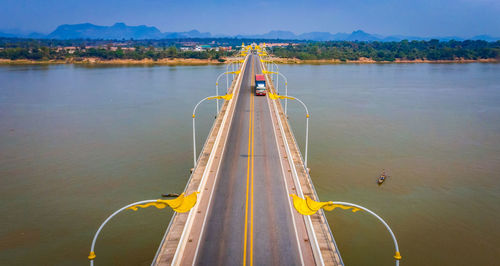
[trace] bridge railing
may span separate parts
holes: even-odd
[[[169,232],[177,214],[175,211],[169,222],[169,224],[164,234],[153,260],[151,265],[155,265],[160,254],[162,246],[163,246],[167,236]],[[184,190],[185,192],[188,188],[189,184],[190,184],[193,177],[196,169],[192,169]],[[231,87],[228,89],[232,92],[235,88],[234,88],[237,83],[238,78],[234,78],[232,82]],[[208,144],[209,140],[209,138],[207,137],[200,151],[200,155],[202,153],[205,148]],[[210,136],[213,132],[215,128],[216,124],[217,123],[212,123],[212,125],[208,136]],[[196,165],[198,166],[202,156],[198,155],[200,156],[197,156]],[[244,64],[241,64],[239,71],[240,70],[242,69]],[[242,71],[241,73],[237,75],[243,75]]]
[[[310,175],[304,163],[302,163],[302,169],[305,173],[308,179],[308,181],[311,186],[313,192],[316,199],[319,200],[319,196],[318,195],[315,187],[313,183]],[[327,225],[329,235],[331,238],[337,252],[341,264],[344,265],[344,263],[341,256],[339,252],[338,253],[339,250],[329,224]],[[292,129],[289,124],[288,125],[290,129],[291,137],[293,138],[294,144],[298,143]],[[304,158],[301,151],[299,147],[296,147],[296,149],[300,158],[302,162],[304,162]],[[320,214],[324,220],[324,221],[328,221],[325,214],[323,210],[321,210]],[[270,84],[275,93],[276,93],[274,85],[272,81],[271,81]],[[267,70],[264,64],[261,61],[261,66],[262,68]],[[295,168],[295,163],[290,166]],[[279,114],[278,112],[278,119],[280,119]],[[298,185],[300,186],[300,182]],[[271,80],[270,78],[268,79]]]

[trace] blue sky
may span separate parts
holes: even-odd
[[[431,36],[458,36],[469,37],[480,34],[488,34],[500,37],[500,0],[323,0],[231,1],[197,0],[185,1],[164,0],[0,0],[0,30],[15,29],[48,33],[61,24],[72,24],[88,22],[100,25],[111,25],[117,22],[124,22],[129,25],[145,25],[156,26],[162,31],[184,31],[194,29],[219,34],[247,34],[264,33],[270,30],[289,30],[295,33],[300,33],[313,31],[346,32],[361,29],[367,32],[385,35],[401,34],[426,37]]]

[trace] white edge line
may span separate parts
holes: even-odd
[[[201,242],[202,237],[204,234],[206,222],[208,215],[209,214],[215,187],[216,187],[219,175],[220,166],[226,149],[225,148],[228,141],[229,133],[229,131],[231,128],[232,123],[234,119],[234,112],[232,116],[230,122],[229,120],[228,132],[228,136],[227,136],[223,146],[221,156],[219,162],[219,163],[215,177],[214,186],[213,184],[210,196],[209,201],[203,222],[201,230],[199,236],[198,242],[192,264],[195,265],[196,263],[197,258],[199,249]],[[240,80],[238,80],[236,84],[234,89],[238,88],[238,94],[235,98],[236,103],[234,104],[236,105],[239,99],[239,94],[241,90],[241,83],[237,85]],[[246,68],[246,60],[243,67],[242,66],[241,76],[245,75],[244,74],[244,70],[242,69]],[[242,79],[241,77],[241,81],[242,83]]]
[[[189,234],[188,229],[190,232],[193,221],[194,212],[195,214],[198,209],[199,204],[197,204],[195,209],[193,209],[190,211],[180,239],[176,251],[172,260],[172,265],[180,265],[182,257],[186,243],[186,239]],[[213,160],[215,156],[215,152],[211,152],[208,162],[204,170],[203,176],[201,181],[198,187],[197,191],[206,184],[208,178],[208,174],[212,166]],[[213,147],[218,147],[222,133],[223,130],[219,130],[218,134]],[[224,125],[227,119],[229,112],[225,112],[223,120],[220,125]],[[240,71],[238,78],[241,83],[242,75]],[[233,105],[233,100],[229,104]]]
[[[298,235],[298,232],[295,219],[295,216],[293,212],[292,203],[289,196],[290,192],[288,188],[288,184],[286,180],[285,174],[285,170],[283,164],[281,156],[278,138],[276,134],[274,134],[277,148],[279,156],[279,159],[283,175],[283,179],[285,184],[286,195],[292,220],[296,238],[299,252],[301,261],[301,265],[305,265],[302,252],[300,239]],[[269,97],[266,97],[268,102],[269,110],[271,116],[273,129],[274,129],[275,133],[277,130],[274,124],[274,120],[272,116],[271,105]]]
[[[277,108],[276,102],[273,101],[274,108],[276,113],[278,117],[278,123],[280,127],[280,130],[283,136],[283,140],[285,144],[286,151],[288,156],[288,160],[293,171],[292,171],[297,190],[300,197],[304,198],[300,183],[296,169],[295,164],[294,165],[288,142],[286,138],[286,134],[284,133],[284,129],[281,120],[279,112]],[[313,240],[313,246],[314,244],[313,252],[318,259],[320,265],[324,265],[323,259],[319,245],[310,216],[306,216],[305,218],[307,230],[310,236]],[[269,79],[266,74],[266,79],[269,80]]]

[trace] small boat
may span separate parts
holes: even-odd
[[[170,193],[166,194],[162,194],[162,197],[177,197],[181,196],[177,193]]]
[[[385,171],[384,169],[378,179],[378,184],[380,185],[386,180],[387,176],[385,172]]]

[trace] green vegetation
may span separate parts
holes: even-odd
[[[281,40],[255,40],[231,38],[172,39],[154,40],[62,40],[40,39],[6,38],[0,38],[0,58],[13,60],[24,59],[41,61],[46,60],[63,60],[72,59],[77,61],[87,58],[98,58],[102,60],[125,59],[139,60],[144,59],[158,60],[168,58],[214,59],[222,62],[224,57],[231,56],[235,52],[209,50],[203,51],[181,50],[180,47],[191,47],[205,45],[230,47],[234,49],[243,42],[247,44],[254,42],[281,43],[289,43],[289,46],[275,47],[271,49],[275,56],[285,58],[297,58],[303,60],[329,60],[334,59],[344,61],[366,58],[378,61],[413,60],[451,60],[464,59],[468,60],[489,59],[500,60],[500,41],[493,42],[479,41],[442,41],[437,40],[423,41],[377,42],[328,41],[324,42]]]
[[[123,48],[111,49],[110,47],[100,48],[91,48],[79,47],[69,50],[65,49],[49,48],[45,47],[22,48],[21,47],[0,49],[0,58],[15,60],[21,59],[34,60],[65,60],[71,58],[78,60],[85,58],[98,58],[103,60],[124,59],[140,60],[145,59],[159,60],[160,59],[171,58],[214,59],[223,62],[222,57],[232,55],[228,52],[211,50],[197,52],[193,51],[180,51],[174,46],[163,48],[147,47],[138,46],[131,49]]]
[[[468,59],[472,60],[483,59],[500,59],[500,41],[495,42],[477,41],[453,41],[440,42],[439,40],[421,41],[410,41],[404,40],[400,42],[356,42],[340,41],[316,42],[273,48],[273,54],[278,57],[289,58],[297,58],[303,60],[337,59],[342,61],[351,60],[358,60],[361,58],[368,58],[377,61],[395,61],[396,59],[407,60],[445,60]]]

